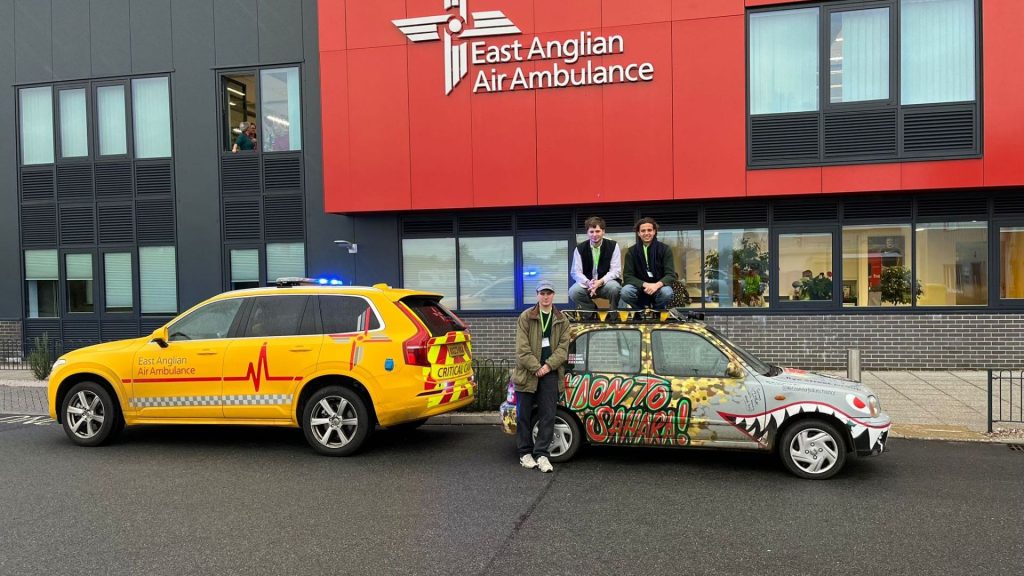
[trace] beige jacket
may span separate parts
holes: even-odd
[[[538,379],[535,374],[541,367],[540,359],[541,354],[542,332],[539,313],[539,306],[535,305],[522,313],[518,318],[516,336],[516,353],[517,363],[512,375],[516,391],[530,393],[536,392]],[[564,394],[564,365],[567,359],[570,336],[570,323],[562,312],[553,307],[553,316],[551,328],[551,337],[552,353],[546,363],[553,371],[557,371],[558,377],[559,392]]]

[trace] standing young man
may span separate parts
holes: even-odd
[[[542,280],[537,284],[537,305],[523,312],[517,321],[516,344],[517,364],[513,374],[517,399],[517,445],[521,465],[527,469],[538,468],[543,472],[551,472],[553,468],[549,460],[549,451],[553,436],[555,411],[559,396],[564,391],[564,370],[570,338],[568,321],[562,313],[553,307],[554,287],[550,281]],[[538,431],[535,443],[533,437],[534,408],[536,410]]]
[[[621,286],[621,250],[615,241],[604,239],[605,229],[605,222],[602,218],[595,216],[587,219],[585,223],[587,230],[588,240],[578,244],[574,253],[572,268],[572,277],[576,282],[570,289],[569,295],[577,308],[588,310],[597,310],[593,298],[598,297],[607,299],[613,309],[617,307]]]
[[[653,218],[645,217],[638,221],[635,228],[638,240],[636,244],[629,248],[625,258],[625,284],[620,293],[620,307],[644,308],[653,304],[655,308],[666,309],[673,298],[672,284],[677,278],[674,267],[674,261],[671,247],[657,240],[657,223]]]

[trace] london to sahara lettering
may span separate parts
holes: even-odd
[[[690,401],[686,398],[679,398],[673,403],[670,382],[656,377],[609,377],[587,374],[568,376],[566,395],[570,408],[582,417],[587,436],[595,442],[630,443],[649,443],[668,446],[685,446],[689,444],[688,428],[690,416]]]
[[[599,65],[587,59],[586,65],[572,68],[565,67],[576,65],[582,58],[624,53],[624,39],[621,35],[603,36],[593,36],[591,32],[581,32],[579,37],[560,41],[556,40],[545,42],[536,37],[526,46],[519,39],[507,44],[490,45],[482,41],[472,43],[472,63],[477,66],[527,62],[535,60],[560,59],[564,66],[555,61],[549,69],[528,71],[519,66],[512,72],[501,72],[496,67],[477,72],[473,92],[494,92],[622,83],[646,82],[654,79],[654,64],[649,62],[641,63]]]

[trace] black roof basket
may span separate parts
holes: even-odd
[[[576,323],[631,324],[643,323],[660,324],[664,323],[703,322],[706,316],[703,312],[678,307],[664,310],[648,309],[615,310],[611,309],[585,310],[576,309],[562,311],[571,322]]]

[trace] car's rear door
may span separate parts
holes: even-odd
[[[688,437],[679,444],[703,445],[712,444],[735,447],[756,447],[757,443],[751,435],[731,424],[724,414],[756,414],[764,412],[764,399],[760,383],[755,378],[737,378],[728,375],[731,359],[719,346],[700,333],[675,327],[671,328],[653,328],[651,332],[652,377],[668,383],[672,392],[676,428]]]

